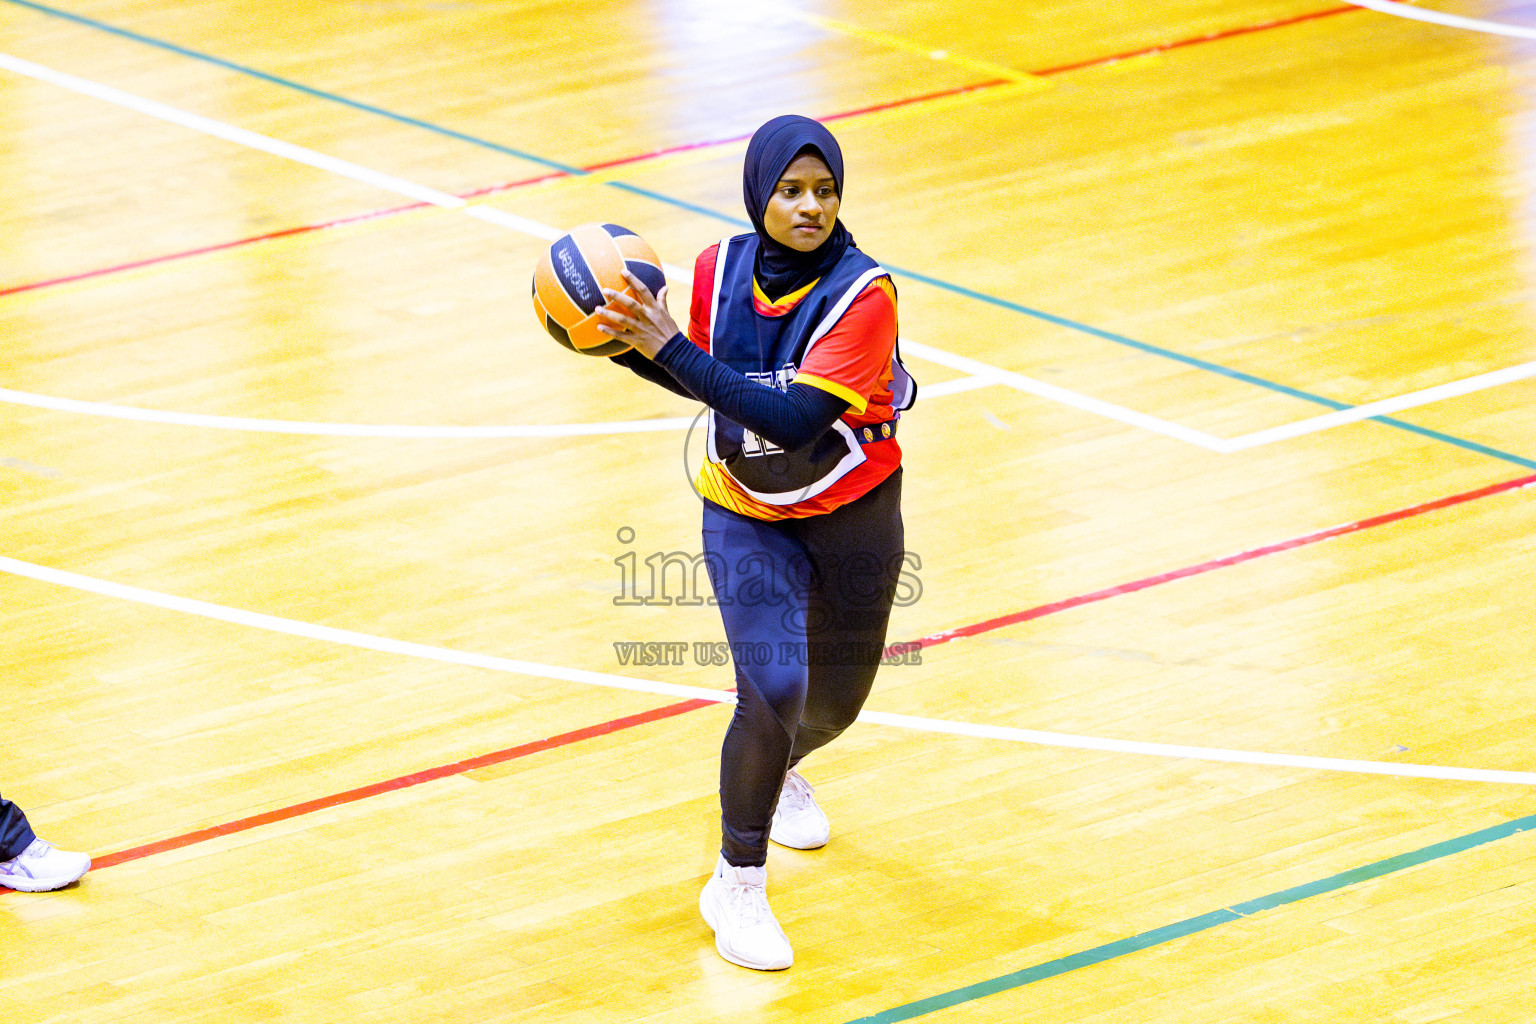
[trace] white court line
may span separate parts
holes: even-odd
[[[1536,773],[1355,760],[1122,740],[913,717],[866,710],[859,715],[859,720],[867,723],[927,732],[1001,740],[1057,747],[1218,762],[1265,765],[1400,777],[1536,785]]]
[[[996,385],[1000,382],[990,376],[974,375],[936,383],[918,385],[923,398],[940,397],[984,388]],[[913,343],[902,341],[903,346],[908,346]]]
[[[1392,0],[1345,0],[1354,6],[1401,18],[1515,38],[1536,39],[1536,28],[1509,25],[1502,23],[1464,17],[1415,7]]]
[[[1528,376],[1528,364],[1353,409],[1324,415],[1228,440],[920,343],[903,341],[908,353],[1079,410],[1223,454],[1231,453],[1326,429],[1393,410],[1401,410]],[[545,240],[558,239],[564,231],[490,206],[470,206],[465,199],[370,169],[11,56],[0,53],[0,68],[86,95],[219,138],[445,208],[457,209],[476,219]],[[251,425],[270,421],[209,417],[200,425],[242,429],[278,432],[331,433],[347,436],[452,437],[575,436],[584,425],[556,425],[546,428],[369,427],[365,425],[311,425],[335,430],[280,430]],[[665,273],[680,282],[691,282],[691,272],[664,262]],[[942,394],[984,386],[980,381],[963,387],[952,381],[948,390],[927,389],[929,394]],[[473,433],[473,431],[528,430],[524,433]],[[645,426],[636,430],[676,429],[671,427]],[[446,433],[408,433],[421,429]],[[366,433],[375,430],[402,433]],[[1432,13],[1405,8],[1418,14]]]
[[[531,677],[550,679],[608,688],[729,704],[736,702],[733,693],[479,654],[349,631],[145,590],[0,556],[0,572],[85,592],[243,626],[366,650]],[[857,718],[861,722],[922,732],[1009,741],[1066,748],[1216,762],[1252,764],[1400,777],[1536,785],[1536,773],[1353,760],[1123,740],[941,720],[864,710]]]
[[[560,424],[462,426],[452,425],[378,425],[253,419],[147,409],[38,395],[0,388],[0,401],[51,410],[135,421],[228,430],[319,436],[424,439],[545,438],[640,433],[687,429],[695,417],[677,417],[630,421]]]
[[[0,68],[227,141],[299,163],[442,208],[460,210],[474,218],[551,242],[563,236],[565,231],[491,207],[471,206],[464,198],[234,126],[0,52]],[[691,273],[669,264],[662,264],[667,274],[683,281],[691,281]]]
[[[459,208],[468,205],[465,199],[250,131],[232,126],[161,103],[5,54],[0,53],[0,68],[129,109],[212,136],[300,163],[440,207]]]
[[[83,401],[0,388],[0,402],[71,413],[160,424],[291,435],[411,439],[547,438],[618,435],[688,429],[695,417],[679,417],[586,423],[515,425],[430,425],[362,424],[274,420],[179,412]],[[1193,430],[1187,440],[1213,451],[1228,454],[1483,390],[1502,384],[1536,377],[1536,361],[1402,395],[1225,440]],[[1056,395],[1054,386],[1008,371],[990,369],[970,376],[920,387],[922,396],[940,397],[1003,384],[1080,407],[1097,401],[1067,390],[1070,401]],[[986,365],[905,339],[901,344],[911,354],[955,369]],[[1131,419],[1142,414],[1111,405],[1107,416],[1162,433],[1168,428],[1187,429],[1156,419],[1154,427]]]
[[[1081,394],[1010,371],[923,344],[901,339],[902,350],[923,359],[993,381],[1042,398],[1217,452],[1223,451],[1227,441],[1201,431]]]
[[[1269,444],[1350,423],[1469,394],[1507,383],[1536,377],[1536,361],[1523,364],[1423,389],[1407,394],[1236,437],[1224,442],[1224,451],[1232,452]]]
[[[516,425],[432,425],[362,424],[273,420],[166,411],[47,396],[0,388],[0,402],[63,412],[142,422],[225,430],[309,436],[410,439],[463,439],[546,438],[618,435],[685,430],[698,420],[696,416],[585,423]],[[968,377],[925,386],[923,390],[928,398],[972,390],[998,383],[990,378]]]

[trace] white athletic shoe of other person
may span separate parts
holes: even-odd
[[[18,891],[37,892],[58,889],[76,881],[90,868],[91,862],[88,855],[60,850],[43,840],[35,840],[17,856],[0,863],[0,885]]]
[[[786,776],[771,823],[770,840],[783,846],[803,850],[819,848],[828,842],[830,834],[829,821],[813,799],[814,789],[798,772],[791,770]]]
[[[769,908],[766,893],[766,869],[762,867],[732,867],[722,856],[700,896],[700,911],[715,933],[717,950],[724,959],[744,967],[765,971],[786,969],[793,964],[793,953],[787,937]]]

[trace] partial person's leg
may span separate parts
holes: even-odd
[[[61,888],[74,882],[88,871],[91,863],[88,855],[59,850],[35,836],[23,812],[15,804],[0,798],[0,886],[22,891],[37,892]]]
[[[0,861],[10,860],[24,851],[36,838],[25,815],[18,806],[0,796]]]

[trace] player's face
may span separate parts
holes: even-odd
[[[816,155],[803,154],[789,164],[778,182],[763,214],[764,228],[771,238],[797,251],[809,252],[819,247],[829,236],[835,224],[840,205],[836,182],[826,164]]]

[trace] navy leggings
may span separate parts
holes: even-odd
[[[0,861],[11,859],[25,850],[35,838],[24,813],[15,804],[0,797]]]
[[[900,506],[901,469],[861,498],[824,515],[770,522],[743,516],[706,500],[703,515],[703,547],[735,665],[738,702],[723,743],[721,766],[722,854],[733,866],[764,865],[772,815],[787,770],[807,754],[833,740],[853,723],[870,691],[883,651],[887,624],[905,554]]]

